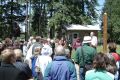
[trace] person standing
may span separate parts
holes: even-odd
[[[77,80],[76,74],[76,70],[74,64],[68,60],[66,56],[65,49],[62,45],[60,45],[56,47],[55,50],[55,56],[52,62],[49,64],[48,65],[45,71],[44,78],[44,80]]]
[[[34,58],[36,61],[35,57],[36,53],[34,56],[35,48],[38,53],[39,53],[40,56],[41,47],[42,49],[43,45],[39,42],[39,39],[34,39],[33,38],[32,43],[30,47],[27,52],[25,59],[25,63],[26,61],[29,65],[31,69],[32,64],[31,66],[31,61],[32,63],[31,58],[34,62]],[[36,49],[36,48],[37,48],[38,49]]]
[[[97,47],[98,42],[97,35],[96,37],[94,32],[92,32],[90,33],[91,39],[91,46],[95,48]]]
[[[27,46],[27,42],[26,40],[23,44],[23,48],[22,53],[23,51],[23,56],[26,57],[28,49]]]
[[[14,64],[15,67],[22,71],[23,71],[26,76],[26,80],[31,79],[32,79],[32,71],[27,63],[24,63],[22,57],[22,50],[18,49],[14,49],[14,52],[16,56],[16,62]]]
[[[109,64],[111,64],[111,68],[113,68],[113,70],[109,70],[109,66],[108,68],[108,71],[114,74],[115,74],[115,80],[119,80],[120,78],[119,64],[120,62],[120,55],[116,52],[117,46],[115,42],[110,42],[108,45],[109,53],[107,55],[110,59],[111,63]]]
[[[112,55],[116,62],[119,61],[120,61],[120,55],[116,52],[117,46],[115,42],[110,42],[108,45],[108,47],[110,55]]]
[[[114,75],[106,70],[108,64],[106,64],[106,60],[107,62],[109,60],[108,56],[102,53],[99,53],[94,57],[93,64],[94,69],[87,71],[85,76],[85,80],[114,80]]]
[[[80,80],[84,80],[85,76],[85,73],[84,68],[86,64],[89,68],[92,66],[93,59],[96,54],[97,50],[96,52],[96,49],[90,46],[91,42],[91,37],[89,36],[84,36],[83,43],[82,41],[83,45],[80,47],[78,47],[75,53],[75,58],[74,59],[75,63],[79,65],[80,69],[80,74],[79,72],[80,76]]]
[[[4,49],[6,50],[3,50],[1,55],[2,59],[2,63],[0,69],[0,80],[26,80],[26,75],[25,77],[24,72],[21,71],[14,66],[13,63],[15,63],[16,59],[15,55],[13,50],[9,49]]]

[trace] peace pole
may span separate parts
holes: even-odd
[[[106,53],[107,53],[107,13],[104,13],[103,18],[103,52]]]

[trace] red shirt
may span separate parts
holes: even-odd
[[[116,62],[120,60],[120,55],[116,53],[112,53],[112,55],[114,58]]]

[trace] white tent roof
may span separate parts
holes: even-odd
[[[67,28],[65,29],[70,30],[101,30],[100,26],[98,25],[82,25],[76,24],[78,25],[74,24],[73,24],[65,27]]]

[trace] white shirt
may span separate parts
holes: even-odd
[[[26,45],[23,45],[23,54],[25,58],[28,50],[28,49]]]
[[[35,66],[39,68],[42,73],[42,74],[44,78],[44,73],[47,66],[51,61],[52,63],[52,58],[50,56],[44,55],[39,55],[41,56],[37,56],[39,57],[37,58]]]
[[[25,63],[27,61],[28,64],[30,68],[32,67],[31,60],[32,55],[32,51],[33,45],[31,45],[27,52],[25,59]]]
[[[47,52],[50,57],[52,54],[52,49],[50,45],[46,44],[45,44],[42,49],[41,54],[43,54]]]
[[[96,36],[92,36],[91,39],[91,45],[97,47],[98,41]]]

